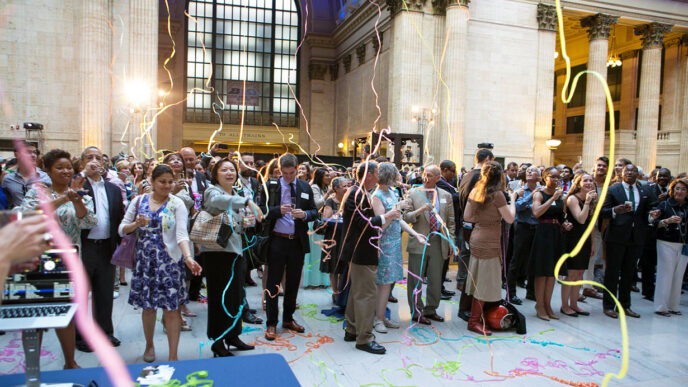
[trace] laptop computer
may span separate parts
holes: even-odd
[[[74,316],[76,309],[76,304],[72,302],[74,292],[69,277],[69,273],[61,256],[62,250],[49,250],[41,255],[38,267],[33,271],[14,274],[8,277],[4,286],[0,308],[0,330],[6,331],[49,328],[62,328],[67,326]]]

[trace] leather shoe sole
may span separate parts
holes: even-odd
[[[637,313],[633,311],[629,308],[630,309],[625,309],[625,314],[630,317],[635,318],[639,318],[641,317],[640,314]]]
[[[374,341],[363,345],[356,344],[356,349],[364,351],[373,354],[384,354],[386,353],[386,349],[375,342]]]
[[[276,327],[268,327],[266,331],[265,336],[266,340],[270,341],[274,341],[276,338]]]
[[[454,291],[446,290],[442,290],[441,293],[442,296],[453,296],[457,293]]]
[[[614,319],[618,318],[618,315],[614,310],[606,309],[602,312],[609,317],[614,318]]]
[[[424,317],[431,320],[440,322],[444,322],[445,320],[444,318],[435,313],[431,315],[425,315]]]
[[[283,328],[291,330],[299,333],[303,333],[305,332],[305,328],[302,326],[301,326],[294,321],[290,321],[292,322],[284,323],[282,326]]]

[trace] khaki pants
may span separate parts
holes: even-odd
[[[424,315],[431,315],[436,313],[441,297],[441,291],[443,279],[442,272],[444,261],[442,254],[442,238],[434,234],[429,240],[430,245],[426,249],[423,261],[421,263],[422,254],[409,254],[407,282],[407,294],[409,304],[413,318],[417,318],[416,309]],[[427,277],[427,303],[424,307],[421,297],[422,295],[421,288],[422,285],[418,285],[418,294],[414,295],[414,291],[419,281],[417,277]]]
[[[350,287],[346,310],[347,332],[357,336],[356,344],[360,345],[364,345],[373,340],[373,335],[372,333],[376,307],[376,297],[377,287],[376,282],[377,266],[369,265],[359,265],[351,262],[350,273]]]

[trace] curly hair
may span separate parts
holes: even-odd
[[[59,149],[53,149],[45,154],[43,157],[44,168],[46,172],[50,170],[57,160],[64,158],[71,162],[71,156],[69,152]]]

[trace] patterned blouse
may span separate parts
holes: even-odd
[[[73,244],[81,245],[81,229],[90,229],[97,224],[97,219],[95,215],[93,199],[89,196],[85,194],[82,198],[88,213],[82,218],[78,218],[73,204],[71,201],[58,207],[55,211],[60,225],[67,236],[69,237]],[[21,210],[32,210],[38,208],[40,203],[37,190],[32,188],[26,194],[21,206]],[[53,201],[61,195],[51,190],[47,190],[46,194],[52,197]]]

